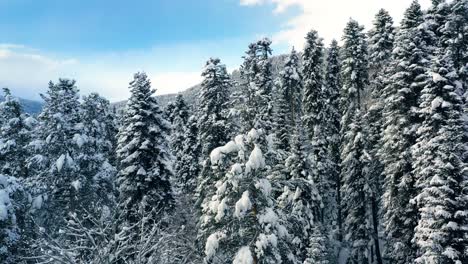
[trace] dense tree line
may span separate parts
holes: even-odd
[[[386,263],[457,264],[468,263],[468,177],[467,172],[468,0],[433,0],[430,8],[424,11],[416,0],[409,5],[399,26],[395,26],[392,18],[385,9],[377,12],[372,28],[367,30],[352,18],[346,25],[341,42],[333,40],[327,48],[317,31],[311,30],[305,37],[305,46],[301,52],[292,49],[278,75],[273,75],[271,41],[265,38],[249,44],[240,71],[240,91],[233,92],[234,82],[219,58],[210,58],[203,69],[198,106],[187,105],[181,94],[163,110],[159,105],[147,74],[137,72],[129,85],[131,95],[124,109],[116,111],[106,99],[95,93],[80,98],[75,81],[66,79],[50,82],[47,92],[41,95],[46,105],[38,116],[27,115],[8,89],[4,89],[5,100],[0,105],[0,263],[198,263],[221,264],[299,263],[308,264],[321,263],[379,264]]]

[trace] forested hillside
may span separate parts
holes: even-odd
[[[130,97],[121,108],[95,93],[80,97],[78,80],[60,79],[49,83],[47,92],[42,97],[45,105],[37,116],[30,116],[7,88],[3,91],[5,100],[0,103],[0,263],[148,263],[265,264],[280,263],[303,264],[468,264],[468,0],[434,0],[427,11],[414,0],[408,6],[398,27],[386,10],[380,10],[375,16],[372,28],[366,29],[356,20],[350,19],[343,31],[343,39],[325,43],[318,32],[312,29],[306,34],[304,50],[291,49],[288,55],[272,56],[271,39],[263,38],[247,45],[240,68],[230,75],[220,58],[210,58],[201,70],[202,83],[180,94],[156,97],[154,87],[145,72],[135,73],[129,85]]]

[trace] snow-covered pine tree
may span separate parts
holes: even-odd
[[[115,200],[115,191],[114,184],[115,180],[116,168],[111,164],[114,159],[115,148],[114,139],[116,135],[115,119],[111,110],[109,101],[96,93],[92,93],[84,97],[81,106],[81,119],[83,130],[82,142],[80,143],[81,153],[77,158],[77,162],[81,172],[87,178],[86,183],[88,186],[82,185],[81,191],[88,192],[89,202],[94,205],[94,211],[100,212],[114,206]]]
[[[274,120],[275,126],[275,131],[277,142],[277,148],[287,153],[290,149],[291,141],[291,132],[299,121],[301,116],[302,78],[299,66],[299,58],[297,53],[293,48],[276,83],[277,91],[277,103],[275,107],[276,115],[276,120]]]
[[[367,156],[364,151],[365,144],[362,125],[363,116],[361,110],[362,104],[361,100],[362,94],[368,83],[368,71],[367,42],[363,27],[359,25],[357,21],[351,19],[345,28],[343,39],[344,43],[342,49],[343,58],[342,65],[342,75],[343,87],[342,91],[343,101],[342,100],[343,117],[341,123],[342,146],[341,153],[341,177],[342,185],[341,187],[344,236],[350,247],[350,255],[347,263],[366,263],[370,257],[368,246],[371,240],[369,232],[368,183],[366,179]]]
[[[446,0],[431,0],[432,4],[424,16],[424,28],[428,34],[424,36],[426,36],[425,41],[431,56],[434,56],[436,51],[438,47],[442,45],[446,48],[447,42],[440,42],[442,36],[443,36],[448,18],[450,13],[450,8]]]
[[[184,133],[189,116],[189,111],[184,99],[182,95],[178,94],[174,103],[174,108],[172,109],[172,113],[171,117],[172,121],[171,134],[171,140],[170,144],[173,155],[176,157],[176,162],[178,156],[182,150],[183,146],[184,137]]]
[[[18,178],[0,174],[0,262],[6,264],[21,263],[22,251],[23,250],[21,242],[22,238],[24,225],[23,224],[27,210],[29,206],[28,196]]]
[[[341,166],[340,151],[341,142],[340,135],[340,123],[342,115],[340,109],[340,100],[341,80],[340,75],[341,71],[340,58],[340,49],[336,40],[333,40],[328,50],[328,54],[326,60],[326,67],[324,88],[324,97],[328,99],[327,104],[329,117],[328,118],[328,125],[327,132],[329,136],[328,141],[328,154],[330,159],[334,165],[332,173],[330,177],[333,181],[335,187],[336,199],[336,223],[330,222],[335,225],[334,229],[336,234],[336,238],[340,241],[342,240],[342,224],[340,204],[341,204],[340,187],[340,164]]]
[[[0,174],[21,178],[27,177],[27,171],[26,160],[28,156],[27,146],[31,139],[31,132],[34,128],[36,121],[35,119],[23,113],[22,108],[18,99],[14,98],[8,88],[4,88],[4,101],[0,103]]]
[[[311,30],[306,37],[306,42],[303,54],[302,55],[303,62],[302,71],[304,88],[303,89],[303,123],[306,129],[308,138],[312,141],[314,135],[315,127],[318,123],[319,115],[322,115],[323,99],[322,87],[323,85],[323,61],[324,47],[322,38],[320,38],[317,31]]]
[[[78,91],[74,80],[60,79],[56,84],[49,82],[49,88],[46,94],[41,95],[45,103],[42,111],[38,117],[38,128],[35,132],[35,139],[29,144],[33,155],[28,158],[29,173],[26,186],[33,197],[33,208],[37,213],[36,222],[48,232],[59,230],[64,224],[67,213],[79,211],[89,204],[83,204],[81,194],[79,190],[86,180],[79,170],[76,160],[80,154],[79,146],[84,132],[80,123],[80,105]]]
[[[384,195],[382,199],[384,216],[383,222],[387,239],[387,245],[385,255],[389,262],[397,264],[413,263],[416,256],[416,249],[411,242],[418,217],[417,210],[411,200],[415,195],[415,180],[412,171],[412,157],[410,149],[415,142],[416,137],[415,133],[419,125],[420,121],[414,110],[418,105],[419,94],[427,81],[428,52],[424,41],[426,33],[421,25],[424,21],[421,7],[417,1],[413,1],[406,11],[397,35],[392,60],[389,66],[391,70],[389,80],[382,93],[384,105],[383,114],[383,127],[382,146],[380,155],[384,168]]]
[[[347,263],[358,264],[363,263],[367,263],[371,257],[371,253],[368,248],[372,240],[371,233],[369,195],[369,184],[365,176],[368,164],[368,157],[365,151],[365,135],[363,131],[362,122],[363,117],[359,108],[356,108],[354,113],[349,120],[348,130],[343,135],[343,139],[341,171],[342,184],[341,189],[343,199],[342,212],[343,210],[344,240],[349,243],[350,253]]]
[[[175,171],[177,176],[177,180],[178,186],[184,193],[189,193],[193,194],[197,186],[197,178],[200,172],[200,162],[201,145],[198,139],[198,119],[193,115],[189,117],[187,124],[187,129],[185,130],[183,146],[182,151],[182,155],[175,165]]]
[[[444,29],[444,38],[443,42],[448,42],[446,45],[450,48],[455,69],[457,70],[461,79],[468,85],[467,75],[468,75],[467,69],[468,59],[468,0],[455,0],[450,4],[451,11],[447,19],[447,23]]]
[[[241,119],[242,117],[242,132],[247,132],[250,128],[254,127],[258,129],[262,128],[268,131],[272,128],[273,123],[271,119],[273,107],[271,102],[273,85],[271,70],[270,56],[272,52],[270,46],[272,41],[267,38],[265,38],[253,43],[251,43],[247,52],[240,70],[244,92],[242,96]]]
[[[326,237],[323,233],[318,227],[314,227],[313,232],[310,237],[309,242],[307,257],[303,264],[326,264],[333,263],[328,260],[328,249],[326,248],[327,242]]]
[[[217,58],[210,58],[206,63],[202,75],[204,78],[201,85],[201,89],[199,97],[198,122],[198,140],[201,145],[201,156],[202,166],[197,184],[197,194],[198,203],[202,203],[204,199],[211,197],[214,190],[213,183],[217,181],[217,176],[212,173],[209,156],[213,149],[228,142],[228,136],[229,130],[227,117],[229,94],[232,84],[224,64]]]
[[[323,76],[323,64],[324,46],[322,40],[316,31],[312,30],[306,35],[306,43],[303,55],[303,67],[302,72],[304,77],[303,122],[305,128],[309,139],[311,143],[311,156],[312,160],[311,175],[326,206],[322,208],[316,216],[316,220],[321,222],[327,231],[331,231],[333,222],[336,218],[336,189],[334,183],[336,179],[332,178],[336,165],[331,158],[329,150],[330,142],[329,141],[333,136],[331,129],[330,119],[333,118],[334,112],[333,105],[329,104],[329,97],[334,93],[324,85]]]
[[[283,259],[282,256],[292,256],[287,245],[287,231],[275,210],[275,204],[271,194],[272,185],[267,176],[266,162],[260,144],[266,140],[260,138],[265,136],[262,130],[253,129],[246,135],[236,136],[235,140],[213,150],[210,157],[213,170],[219,171],[223,177],[214,183],[216,191],[211,198],[206,200],[202,205],[203,211],[200,224],[203,231],[205,260],[208,263],[218,264],[225,263],[241,264],[268,263],[292,263],[287,259]]]
[[[276,203],[281,213],[281,218],[285,220],[286,227],[290,235],[289,244],[291,249],[293,250],[294,260],[300,263],[304,262],[308,258],[313,258],[311,254],[317,245],[312,243],[318,243],[318,241],[311,241],[312,234],[319,235],[323,235],[325,238],[323,226],[319,219],[320,213],[323,207],[323,203],[319,192],[310,172],[313,168],[308,159],[306,149],[303,143],[306,139],[305,133],[301,125],[297,124],[292,133],[291,152],[285,162],[285,166],[286,178],[276,184],[281,187]],[[326,248],[328,240],[324,239],[320,246]],[[321,260],[323,260],[329,255],[325,254]]]
[[[218,58],[210,58],[206,63],[202,75],[204,79],[201,85],[198,122],[199,132],[199,141],[202,142],[202,157],[208,157],[212,150],[217,146],[223,145],[228,141],[227,136],[228,131],[227,122],[227,103],[229,99],[229,95],[231,86],[231,81],[227,72],[226,67]]]
[[[175,106],[174,102],[169,102],[165,107],[163,111],[164,118],[170,122],[172,125],[173,119],[173,114],[175,107]]]
[[[378,153],[381,147],[382,121],[382,110],[384,105],[382,95],[382,91],[386,82],[387,74],[389,71],[388,67],[393,49],[394,43],[395,31],[393,25],[393,19],[386,10],[382,9],[376,14],[374,21],[374,26],[369,33],[369,54],[370,84],[369,89],[370,97],[368,101],[368,109],[364,117],[366,124],[365,128],[367,137],[366,147],[366,151],[370,156],[368,167],[367,176],[370,186],[370,198],[373,230],[372,234],[374,241],[377,263],[382,264],[382,258],[380,250],[379,235],[380,227],[380,201],[383,191],[383,167]]]
[[[170,180],[173,175],[170,160],[170,156],[168,148],[167,135],[171,125],[164,118],[156,99],[153,95],[155,91],[151,87],[150,81],[145,73],[136,73],[129,87],[131,94],[126,106],[122,125],[119,130],[118,135],[117,157],[119,162],[117,180],[119,195],[118,200],[120,213],[119,220],[121,230],[132,228],[134,224],[140,221],[142,216],[146,216],[145,224],[149,228],[160,220],[173,208],[174,202]],[[135,238],[141,231],[138,226],[135,230]]]
[[[417,132],[417,142],[412,148],[415,159],[413,165],[418,193],[416,199],[420,215],[413,241],[419,248],[418,255],[414,263],[468,263],[468,258],[466,254],[468,247],[467,235],[468,229],[468,198],[465,193],[468,186],[466,177],[467,165],[463,162],[462,157],[464,150],[463,138],[466,137],[465,122],[463,118],[463,101],[456,91],[459,81],[458,76],[451,60],[452,55],[443,48],[439,48],[437,56],[433,60],[431,74],[432,79],[421,92],[419,113],[423,121]]]

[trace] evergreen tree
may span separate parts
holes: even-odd
[[[423,22],[423,13],[417,1],[413,1],[411,5],[406,11],[395,43],[395,47],[390,65],[391,70],[389,80],[382,93],[384,106],[383,113],[383,130],[382,147],[380,155],[384,168],[384,194],[383,198],[384,224],[387,240],[386,256],[391,263],[413,263],[416,256],[415,246],[411,243],[418,217],[417,211],[411,200],[415,195],[415,180],[412,170],[412,157],[410,149],[415,142],[417,128],[420,121],[415,112],[420,92],[427,81],[426,70],[427,70],[428,52],[424,41],[426,33],[421,26]]]
[[[172,111],[171,120],[172,118],[171,141],[171,146],[172,152],[176,157],[177,161],[177,155],[182,151],[184,138],[183,139],[185,129],[189,116],[189,111],[184,99],[180,93],[176,98]]]
[[[10,175],[16,177],[27,177],[27,171],[26,160],[28,157],[27,145],[31,139],[31,133],[36,123],[35,119],[24,114],[18,99],[13,98],[8,88],[4,88],[4,95],[5,101],[0,103],[0,116],[2,120],[0,123],[0,174]]]
[[[22,257],[22,248],[23,244],[21,242],[23,238],[23,224],[27,209],[29,205],[28,196],[20,182],[17,178],[0,174],[0,262],[2,263],[9,264],[20,263]]]
[[[458,76],[451,60],[452,55],[440,47],[438,54],[433,60],[432,71],[432,79],[421,92],[420,107],[419,112],[423,121],[417,132],[417,142],[412,148],[415,159],[413,165],[416,182],[416,187],[419,192],[415,198],[419,209],[420,217],[415,230],[413,241],[419,248],[418,256],[414,263],[466,263],[468,259],[466,252],[468,244],[467,238],[468,222],[468,199],[466,195],[467,181],[465,173],[467,168],[462,159],[464,150],[463,139],[466,135],[463,118],[463,103],[456,91]]]
[[[424,17],[424,26],[427,31],[426,38],[425,38],[428,49],[432,56],[434,56],[437,49],[441,44],[445,48],[448,43],[441,42],[441,38],[444,34],[448,16],[449,18],[450,8],[446,1],[447,0],[431,0],[432,4],[427,12]]]
[[[207,61],[202,75],[204,79],[201,86],[198,123],[199,131],[199,140],[203,143],[202,148],[202,157],[208,157],[211,151],[217,146],[225,144],[228,140],[227,135],[228,130],[227,125],[227,102],[229,98],[229,93],[231,86],[231,81],[225,67],[218,58],[212,58]]]
[[[272,127],[273,123],[271,119],[272,109],[273,111],[272,100],[272,92],[273,86],[270,57],[271,53],[271,40],[266,38],[257,41],[257,42],[250,44],[240,71],[243,84],[242,84],[244,91],[241,108],[243,132],[244,132],[253,127],[266,129],[268,132]]]
[[[301,116],[302,78],[301,73],[299,70],[299,58],[297,52],[293,49],[286,62],[277,82],[277,93],[278,91],[276,110],[277,114],[275,122],[276,125],[275,130],[278,142],[277,148],[283,151],[287,152],[290,150],[291,138],[291,131],[295,126]]]
[[[312,244],[311,237],[314,235],[323,235],[323,229],[319,218],[320,212],[323,207],[322,199],[310,172],[312,167],[307,157],[307,153],[303,143],[305,139],[305,136],[301,126],[297,125],[293,132],[291,147],[291,153],[285,162],[286,178],[278,184],[282,189],[277,200],[278,206],[284,216],[286,223],[286,227],[291,237],[289,243],[295,257],[295,260],[301,263],[308,258],[314,258],[310,253],[315,250],[315,244]],[[326,247],[328,241],[324,240],[320,242],[322,247]],[[326,254],[322,257],[328,257]]]
[[[113,207],[115,200],[115,191],[114,186],[116,170],[111,163],[113,159],[115,148],[114,139],[116,136],[116,130],[114,117],[111,111],[109,101],[95,93],[83,97],[81,117],[84,134],[79,145],[81,149],[81,153],[77,158],[77,162],[81,172],[87,179],[85,183],[89,185],[82,185],[81,191],[88,193],[89,200],[88,202],[96,205],[95,211],[107,210],[103,206],[108,208]]]
[[[332,180],[335,187],[336,199],[336,205],[335,212],[336,216],[335,223],[330,219],[331,224],[335,224],[334,231],[337,235],[337,239],[341,241],[342,227],[341,211],[340,180],[340,167],[341,163],[340,154],[340,147],[341,143],[340,136],[340,123],[341,119],[340,104],[340,94],[341,84],[340,75],[341,71],[340,62],[340,49],[336,40],[333,40],[328,50],[328,53],[326,61],[326,68],[324,90],[324,97],[327,98],[327,125],[327,132],[329,136],[328,141],[328,153],[330,161],[334,164],[330,177]]]
[[[136,73],[129,87],[131,94],[126,106],[123,122],[118,133],[117,155],[119,163],[117,178],[118,191],[119,191],[120,229],[131,228],[135,223],[139,222],[142,215],[153,215],[147,222],[148,227],[162,219],[167,212],[172,209],[174,202],[171,186],[169,180],[172,176],[170,157],[168,150],[167,134],[169,130],[169,123],[164,118],[155,97],[149,79],[145,73]]]
[[[306,259],[303,264],[328,264],[330,263],[327,258],[327,250],[325,246],[326,244],[326,238],[316,226],[311,236],[310,237],[309,246]]]
[[[341,170],[342,185],[341,189],[343,200],[343,205],[342,209],[343,213],[344,229],[344,239],[349,243],[350,249],[350,255],[347,263],[358,264],[363,263],[367,263],[371,257],[368,248],[371,240],[370,227],[369,221],[370,217],[368,190],[368,183],[365,174],[368,164],[368,158],[365,152],[365,136],[362,125],[362,115],[360,109],[355,109],[355,113],[351,117],[348,129],[343,136],[342,158]]]
[[[368,83],[367,41],[362,27],[354,20],[350,20],[345,28],[343,38],[344,44],[342,50],[343,54],[342,71],[342,76],[343,86],[342,95],[344,99],[342,102],[343,116],[341,123],[342,146],[341,153],[341,178],[342,184],[341,188],[343,216],[343,220],[345,239],[350,245],[351,251],[348,263],[365,263],[369,260],[370,256],[367,248],[370,240],[368,226],[369,215],[368,202],[368,183],[365,178],[368,160],[364,152],[365,145],[362,125],[361,102],[362,94]]]
[[[181,158],[177,162],[175,165],[175,170],[177,177],[178,183],[178,187],[185,193],[192,193],[196,189],[197,183],[197,178],[200,172],[200,159],[201,145],[198,139],[198,133],[199,135],[197,120],[195,116],[192,116],[188,119],[187,128],[185,131]]]
[[[466,69],[468,62],[468,1],[464,0],[454,0],[451,5],[451,11],[447,19],[447,23],[445,26],[444,31],[443,42],[446,42],[451,51],[452,59],[455,68],[458,72],[461,79],[467,84],[467,69]]]
[[[383,166],[378,153],[381,147],[380,142],[382,131],[382,112],[384,104],[382,100],[382,91],[385,85],[387,73],[389,72],[388,66],[390,61],[394,45],[394,33],[393,20],[387,11],[381,9],[377,14],[374,21],[374,28],[370,31],[369,38],[369,53],[370,79],[369,94],[370,92],[369,108],[364,118],[367,124],[365,129],[367,137],[366,150],[370,157],[367,174],[370,186],[370,198],[371,205],[373,230],[372,235],[374,239],[374,247],[377,259],[377,263],[382,263],[382,257],[380,251],[379,235],[380,223],[379,219],[380,215],[380,201],[383,191],[382,184],[383,186]]]
[[[212,172],[210,162],[208,158],[212,150],[217,146],[225,144],[228,140],[228,133],[229,131],[227,117],[229,92],[232,84],[226,70],[226,66],[220,62],[219,58],[210,58],[206,63],[204,70],[202,74],[204,78],[201,86],[198,122],[198,140],[201,145],[201,158],[203,163],[198,180],[197,187],[198,205],[206,199],[209,199],[214,191],[213,184],[217,180],[217,176]]]
[[[322,67],[323,69],[323,50],[324,48],[322,39],[318,35],[317,31],[313,30],[307,34],[305,48],[302,56],[303,62],[303,66],[302,71],[304,86],[303,109],[303,123],[306,129],[309,140],[313,139],[315,127],[318,123],[319,116],[322,112],[323,104],[322,92],[323,78]]]
[[[86,178],[80,171],[76,162],[80,152],[80,146],[84,132],[80,123],[80,107],[78,91],[74,80],[60,79],[57,84],[49,82],[49,88],[46,94],[41,95],[45,103],[42,111],[38,117],[39,123],[38,128],[35,132],[36,138],[29,144],[33,155],[27,160],[30,171],[26,186],[33,197],[33,209],[42,209],[37,214],[37,223],[48,231],[55,231],[65,224],[64,220],[66,215],[71,212],[81,211],[89,205],[83,204],[80,189],[86,182]]]
[[[274,201],[271,195],[272,185],[267,176],[266,162],[259,144],[265,141],[259,137],[264,137],[263,131],[253,129],[246,135],[238,135],[235,140],[213,150],[210,156],[213,169],[224,176],[215,182],[216,190],[212,198],[205,201],[202,206],[203,210],[201,221],[202,235],[205,239],[205,262],[210,263],[279,263],[290,261],[282,258],[282,255],[293,256],[285,251],[289,250],[286,241],[287,232],[274,207]]]

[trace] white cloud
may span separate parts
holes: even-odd
[[[364,24],[367,29],[371,27],[374,16],[380,8],[384,8],[390,12],[396,22],[400,21],[405,9],[410,5],[411,1],[407,0],[309,0],[241,0],[241,5],[256,5],[269,3],[275,6],[273,13],[276,14],[282,13],[288,10],[292,7],[299,7],[300,13],[290,18],[284,23],[283,28],[273,35],[273,41],[277,43],[287,43],[302,48],[304,43],[304,38],[311,29],[316,29],[328,44],[333,38],[337,39],[341,38],[342,31],[349,19],[351,17]],[[429,6],[431,0],[420,0],[421,4],[425,7]]]
[[[241,5],[258,5],[263,3],[264,2],[266,1],[264,0],[240,0]]]
[[[61,58],[30,48],[21,45],[7,44],[0,44],[0,87],[9,87],[18,96],[33,99],[39,99],[39,93],[45,92],[49,81],[54,81],[62,77],[75,79],[82,95],[92,92],[98,92],[112,101],[122,100],[128,98],[128,84],[131,80],[135,72],[145,70],[151,79],[153,88],[157,89],[157,94],[163,94],[179,92],[196,84],[201,81],[200,71],[164,69],[156,63],[156,59],[160,54],[154,51],[150,51],[135,53],[117,53],[110,55],[97,55],[92,57],[76,59],[70,58]],[[174,68],[183,68],[176,65],[170,65]],[[201,69],[201,59],[200,64],[195,69]]]

